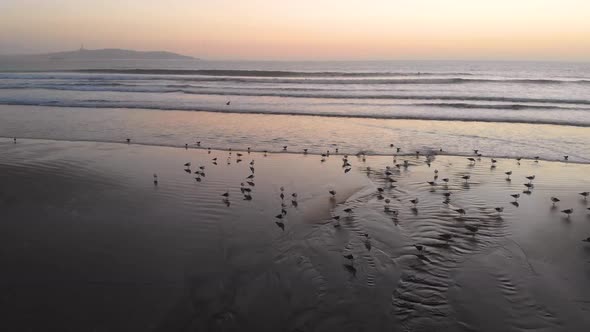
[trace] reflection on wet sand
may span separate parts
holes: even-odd
[[[589,189],[588,165],[521,160],[497,159],[493,169],[489,159],[429,155],[388,157],[296,154],[181,149],[109,143],[43,141],[19,139],[18,144],[1,143],[0,168],[0,240],[3,245],[1,283],[6,290],[1,310],[6,313],[6,326],[21,326],[25,329],[99,330],[222,331],[231,330],[286,331],[479,330],[581,330],[589,324],[585,299],[590,295],[587,279],[590,248],[583,240],[590,236],[588,202],[581,194]],[[521,195],[524,183],[535,184],[529,195]],[[571,208],[569,217],[559,212]],[[508,170],[513,181],[505,181]]]

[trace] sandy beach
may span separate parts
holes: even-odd
[[[589,243],[581,241],[590,236],[590,204],[578,193],[590,190],[590,165],[563,162],[499,159],[493,168],[489,157],[472,163],[460,156],[434,156],[428,166],[425,156],[386,156],[348,157],[350,172],[345,172],[342,155],[331,155],[322,162],[320,155],[288,153],[252,153],[128,144],[18,139],[16,144],[4,137],[0,143],[0,244],[2,330],[11,331],[420,331],[581,331],[590,326]],[[573,208],[570,218],[560,211]],[[506,171],[512,171],[511,181],[506,181]],[[552,207],[551,196],[561,199]],[[518,205],[510,195],[519,193]],[[157,173],[158,185],[154,185],[152,174]],[[531,182],[530,194],[522,193]],[[446,204],[444,193],[452,193]],[[524,178],[535,174],[533,182]],[[329,190],[337,191],[332,200]],[[244,199],[249,190],[252,200]],[[416,206],[409,201],[418,198]]]

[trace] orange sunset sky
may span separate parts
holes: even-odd
[[[144,50],[166,50],[208,59],[344,60],[423,59],[470,59],[561,60],[590,61],[590,0],[301,0],[293,1],[271,0],[234,1],[230,0],[170,0],[166,1],[144,0],[0,0],[0,54],[34,53],[76,49],[82,44],[91,49],[111,47]]]

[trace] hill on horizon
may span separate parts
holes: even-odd
[[[103,49],[97,49],[93,50],[81,48],[79,50],[71,51],[56,52],[41,54],[13,55],[1,56],[4,57],[24,57],[41,60],[45,59],[50,60],[197,60],[196,58],[166,51],[138,51],[132,50],[111,48]]]

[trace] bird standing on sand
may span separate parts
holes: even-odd
[[[154,185],[158,185],[158,175],[154,173],[153,176],[153,181]]]
[[[420,199],[416,198],[409,201],[414,205],[415,208],[419,202],[419,200]]]
[[[231,103],[231,101],[227,101],[226,104],[226,106],[229,106]]]
[[[556,203],[560,202],[560,199],[556,197],[551,197],[552,204],[554,207]]]
[[[473,235],[474,237],[477,232],[479,228],[478,226],[472,225],[465,225],[464,227],[473,234],[472,235],[472,237]]]
[[[333,199],[335,197],[336,193],[336,191],[334,190],[330,190],[329,192]]]
[[[588,200],[587,199],[590,194],[590,192],[583,192],[579,193],[579,194],[584,197],[584,200]]]
[[[496,212],[500,213],[503,212],[504,208],[502,207],[496,207],[494,208]]]
[[[130,143],[131,139],[129,138],[127,138],[126,141],[128,144]],[[15,138],[15,140],[16,140],[16,139]]]
[[[16,144],[17,139],[15,136],[13,139],[14,144]]]
[[[511,194],[510,196],[514,198],[515,200],[516,202],[520,196],[520,194]]]
[[[570,215],[571,214],[573,213],[573,209],[571,207],[570,209],[566,209],[561,211],[561,212],[566,214],[568,219],[569,219]]]
[[[510,181],[511,180],[510,177],[512,175],[512,171],[508,171],[504,173],[507,175],[507,176],[506,180]]]
[[[454,211],[455,211],[461,215],[465,215],[466,213],[466,211],[462,208],[458,208],[460,209],[454,209]]]
[[[462,179],[464,179],[466,183],[467,183],[470,178],[470,175],[466,175],[462,176]]]
[[[564,156],[564,161],[568,161],[569,157],[570,156],[565,155],[567,156]]]

